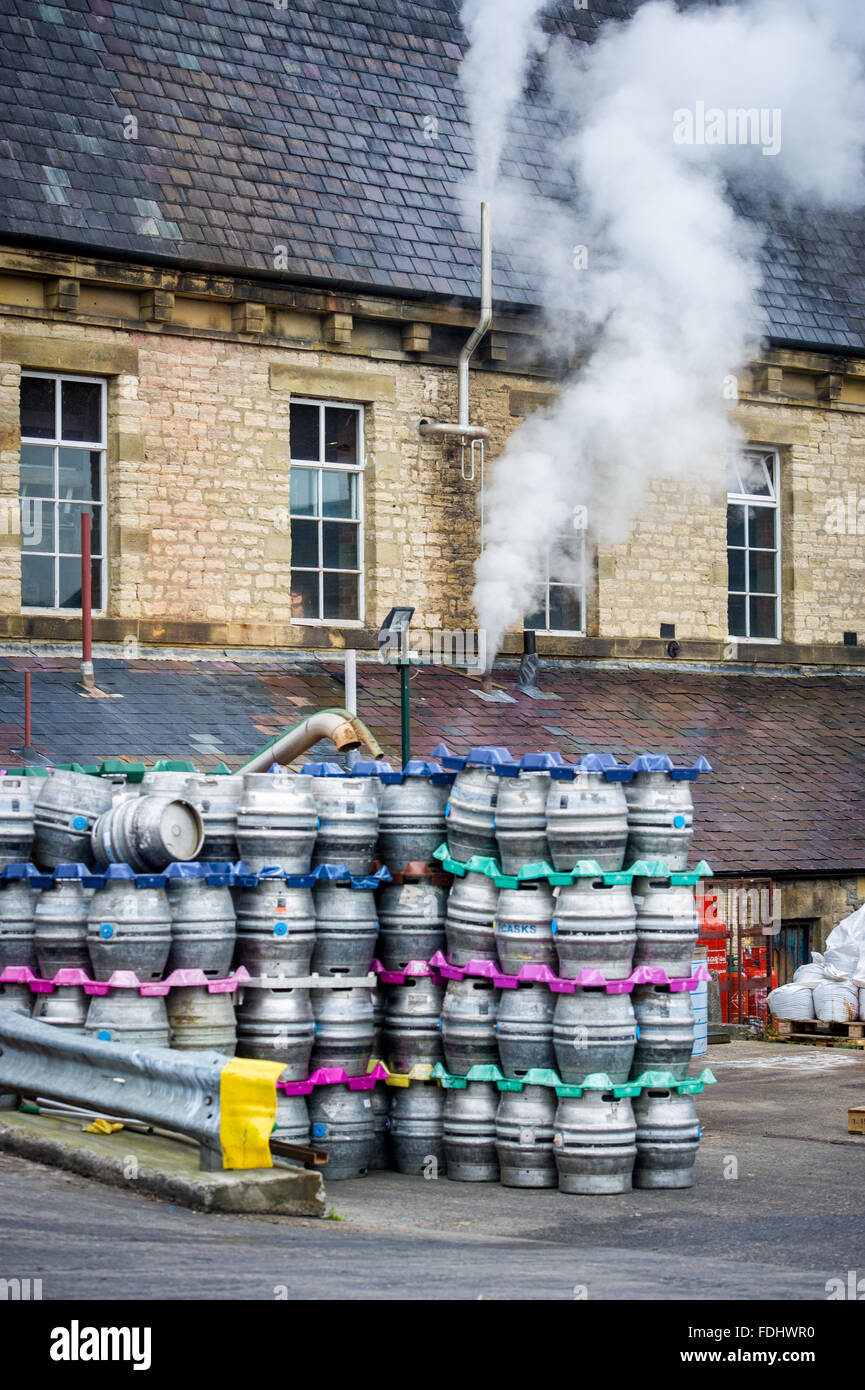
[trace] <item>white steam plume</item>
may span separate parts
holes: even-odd
[[[650,0],[628,24],[608,24],[592,47],[558,41],[547,56],[546,89],[564,133],[543,150],[554,182],[573,186],[570,202],[543,200],[532,187],[501,180],[493,204],[496,247],[532,268],[554,349],[581,353],[581,367],[563,385],[553,406],[528,418],[493,465],[486,503],[486,547],[477,564],[473,599],[490,653],[498,650],[505,632],[533,607],[545,578],[546,546],[571,528],[575,508],[587,507],[592,538],[606,545],[625,540],[652,478],[673,478],[703,486],[723,478],[725,455],[737,441],[722,383],[747,361],[763,329],[758,308],[760,227],[737,213],[733,200],[744,194],[753,205],[804,202],[859,207],[865,196],[862,162],[865,102],[860,56],[865,20],[855,0],[761,0],[678,12],[667,0]],[[513,33],[502,38],[500,0],[467,0],[474,39],[485,46],[470,53],[476,145],[490,169],[491,150],[501,152],[519,83],[538,41],[531,37],[517,60]],[[755,108],[766,113],[758,143],[676,143],[673,113],[698,112]],[[498,38],[506,46],[507,100],[504,104],[493,49]],[[554,545],[558,577],[568,579],[568,547]]]

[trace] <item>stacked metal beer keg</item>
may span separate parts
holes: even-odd
[[[446,982],[442,1019],[444,1065],[435,1072],[446,1088],[444,1139],[448,1175],[461,1180],[500,1180],[512,1186],[551,1186],[582,1193],[618,1192],[636,1186],[685,1186],[691,1183],[699,1133],[693,1097],[712,1076],[687,1077],[693,1046],[692,959],[699,926],[693,886],[710,869],[702,862],[688,872],[687,857],[694,824],[689,782],[709,766],[702,758],[692,768],[677,768],[665,757],[643,756],[625,767],[608,754],[586,756],[570,767],[555,753],[529,755],[517,763],[503,748],[477,748],[458,760],[442,745],[435,752],[456,775],[449,810],[447,844],[439,853],[443,866],[456,874],[448,903],[446,951],[438,963]]]

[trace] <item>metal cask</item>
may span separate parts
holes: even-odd
[[[467,977],[462,980],[449,980],[446,985],[441,1018],[441,1031],[445,1065],[450,1074],[464,1076],[473,1065],[498,1064],[499,1056],[496,1035],[496,1019],[499,993],[488,979]]]
[[[499,1164],[496,1146],[496,1118],[499,1094],[494,1084],[490,1082],[471,1081],[463,1088],[446,1089],[443,1118],[443,1140],[447,1177],[455,1181],[480,1182],[495,1182],[499,1180]]]
[[[109,811],[112,805],[112,789],[98,777],[61,770],[52,772],[49,777],[38,779],[40,784],[34,801],[34,824],[33,859],[41,867],[51,869],[62,863],[92,862],[91,836],[99,818]]]
[[[496,1037],[501,1069],[507,1077],[519,1077],[532,1068],[553,1069],[556,1064],[552,1035],[556,997],[544,983],[524,983],[513,989],[502,989],[497,1007]]]
[[[496,1148],[500,1169],[500,1179],[504,1186],[526,1188],[554,1188],[559,1184],[553,1145],[554,1123],[557,1099],[554,1088],[527,1084],[519,1091],[504,1091],[500,1093],[495,1125]]]
[[[310,1073],[310,1058],[315,1030],[312,1008],[308,989],[276,985],[272,987],[246,987],[236,1005],[237,1056],[284,1063],[283,1077],[287,1080],[305,1080]]]
[[[645,1089],[632,1101],[636,1125],[636,1141],[637,1153],[632,1182],[636,1188],[685,1188],[693,1185],[694,1167],[700,1139],[700,1127],[693,1096],[663,1089]]]
[[[446,909],[445,925],[447,958],[450,964],[464,966],[471,960],[496,960],[495,921],[499,892],[492,879],[479,872],[469,871],[464,876],[455,878],[449,892]]]
[[[597,969],[609,980],[626,979],[632,972],[637,939],[636,912],[629,884],[606,885],[603,878],[580,877],[573,884],[560,887],[555,906],[555,947],[557,958],[557,973],[564,979],[575,979],[583,969]]]
[[[553,936],[554,898],[549,884],[546,880],[527,881],[516,889],[504,888],[500,891],[496,909],[495,928],[496,951],[501,968],[504,974],[517,975],[523,966],[529,964],[543,964],[555,970],[557,959]]]
[[[391,1093],[389,1112],[390,1141],[396,1170],[402,1173],[433,1178],[444,1175],[446,1166],[443,1136],[445,1093],[437,1082],[413,1081],[408,1086],[388,1088]]]
[[[290,774],[243,773],[243,783],[237,804],[236,821],[236,838],[239,856],[252,872],[258,873],[264,867],[275,866],[290,874],[303,874],[309,872],[316,836],[317,814],[309,779]]]
[[[687,1076],[694,1045],[694,1016],[690,993],[686,991],[671,991],[667,986],[646,985],[635,987],[633,995],[634,1009],[639,1030],[633,1063],[635,1077],[644,1071],[669,1070],[678,1081]]]
[[[389,1071],[401,1075],[407,1075],[415,1065],[426,1064],[433,1065],[443,1059],[442,1040],[440,1023],[443,1001],[443,988],[430,976],[408,977],[403,983],[385,986],[385,1006],[383,1027],[384,1059]]]
[[[133,971],[141,981],[163,979],[171,945],[171,911],[164,887],[136,887],[134,880],[106,880],[105,886],[94,893],[88,911],[87,942],[94,979],[107,981],[114,971]]]
[[[317,885],[313,892],[315,916],[315,940],[310,972],[321,975],[342,974],[357,976],[366,975],[376,954],[378,923],[374,893],[370,890],[353,888],[350,884],[331,881]]]
[[[315,1026],[315,1035],[310,1062],[311,1070],[330,1067],[341,1068],[351,1077],[365,1076],[371,1059],[374,1034],[374,1020],[370,989],[365,987],[335,987],[310,990]]]
[[[612,1092],[587,1090],[579,1097],[560,1097],[554,1123],[554,1151],[561,1192],[588,1195],[608,1195],[630,1190],[636,1155],[636,1127],[630,1098],[616,1099]]]
[[[553,1041],[558,1072],[564,1082],[578,1085],[592,1073],[605,1073],[614,1084],[624,1083],[630,1076],[636,1042],[636,1021],[630,997],[627,993],[608,994],[601,988],[578,988],[571,994],[563,993],[558,995],[553,1018]]]
[[[375,1136],[372,1102],[368,1093],[363,1091],[351,1091],[346,1084],[315,1087],[309,1097],[308,1102],[312,1145],[328,1152],[328,1162],[323,1171],[326,1182],[360,1176],[369,1171],[374,1156]]]
[[[433,884],[426,878],[408,879],[401,883],[385,885],[379,892],[377,902],[380,929],[376,949],[378,958],[387,970],[401,970],[412,960],[429,961],[436,952],[445,948],[445,917],[447,905],[447,888]]]

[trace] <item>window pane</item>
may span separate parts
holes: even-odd
[[[23,498],[20,503],[21,515],[21,531],[22,549],[31,552],[53,552],[55,548],[54,539],[54,519],[55,509],[53,501],[44,501],[39,498]]]
[[[550,582],[567,584],[571,586],[583,584],[583,542],[581,533],[555,539],[553,544],[550,558],[552,566]]]
[[[61,386],[61,436],[64,440],[102,442],[102,387],[99,383],[78,381],[62,381]]]
[[[100,451],[60,448],[58,452],[58,480],[59,496],[63,497],[100,500]]]
[[[776,625],[776,600],[772,598],[751,598],[749,602],[750,606],[750,637],[756,637],[773,638],[777,636]]]
[[[53,439],[55,435],[55,383],[54,379],[22,376],[20,388],[20,421],[22,437],[48,438]]]
[[[318,463],[320,459],[319,446],[319,410],[318,406],[292,404],[290,408],[290,454],[292,459]]]
[[[27,444],[21,446],[20,461],[20,479],[19,490],[21,496],[32,497],[54,497],[54,448]]]
[[[358,595],[359,591],[359,578],[355,575],[325,573],[323,577],[324,589],[324,610],[323,617],[329,619],[357,619],[359,615]]]
[[[752,453],[742,455],[739,465],[743,485],[742,490],[749,495],[764,496],[771,496],[770,474],[765,455]]]
[[[551,585],[549,595],[550,629],[556,631],[579,631],[582,627],[582,608],[580,591],[570,587]]]
[[[318,537],[318,523],[314,521],[291,520],[291,558],[293,566],[304,568],[319,567]]]
[[[322,470],[322,514],[328,517],[357,518],[357,475],[353,473],[337,472],[329,470]]]
[[[22,571],[22,605],[26,607],[54,607],[54,561],[52,557],[24,554],[21,561]]]
[[[769,549],[774,549],[776,544],[776,508],[764,507],[748,507],[748,522],[749,544],[754,547]]]
[[[61,557],[58,562],[58,607],[80,609],[82,601],[81,592],[81,568],[80,559],[66,558]],[[91,566],[91,605],[93,610],[100,610],[103,606],[102,600],[101,573],[102,568],[100,560],[93,560]]]
[[[745,546],[745,507],[738,505],[729,505],[727,511],[727,542],[729,546]]]
[[[354,523],[324,522],[322,526],[323,536],[323,564],[325,568],[344,569],[358,569],[358,526]]]
[[[81,556],[81,517],[83,512],[91,512],[91,555],[96,556],[102,555],[101,522],[102,507],[91,508],[87,504],[61,503],[58,507],[59,553],[74,556]]]
[[[325,461],[332,463],[357,464],[357,440],[359,415],[356,410],[337,408],[326,408],[325,413]]]
[[[315,516],[318,510],[317,497],[317,484],[318,474],[316,470],[292,467],[290,474],[290,510],[292,515],[303,516]]]
[[[729,577],[728,586],[731,591],[744,591],[746,587],[745,582],[745,560],[746,552],[742,550],[736,550],[730,549],[728,553],[728,563]]]
[[[546,616],[543,607],[540,607],[524,618],[523,625],[525,629],[530,630],[542,631],[546,629]]]
[[[744,637],[748,635],[746,629],[746,598],[730,596],[728,600],[728,628],[730,636],[739,636]]]
[[[776,592],[775,577],[775,552],[759,551],[750,551],[749,556],[749,590],[755,593],[772,594]]]
[[[315,619],[320,617],[319,606],[319,573],[298,572],[292,571],[291,584],[291,598],[292,616],[296,619],[300,618]]]

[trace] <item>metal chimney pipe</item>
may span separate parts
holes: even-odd
[[[418,432],[424,437],[459,438],[464,442],[475,439],[486,440],[489,436],[489,428],[478,425],[469,425],[469,368],[471,359],[477,347],[492,324],[492,238],[490,204],[482,201],[481,206],[481,304],[479,320],[460,352],[458,362],[458,423],[444,423],[421,420]]]
[[[481,300],[480,315],[477,325],[461,350],[458,363],[458,423],[462,426],[469,426],[469,363],[477,347],[492,324],[492,239],[490,203],[481,202]]]

